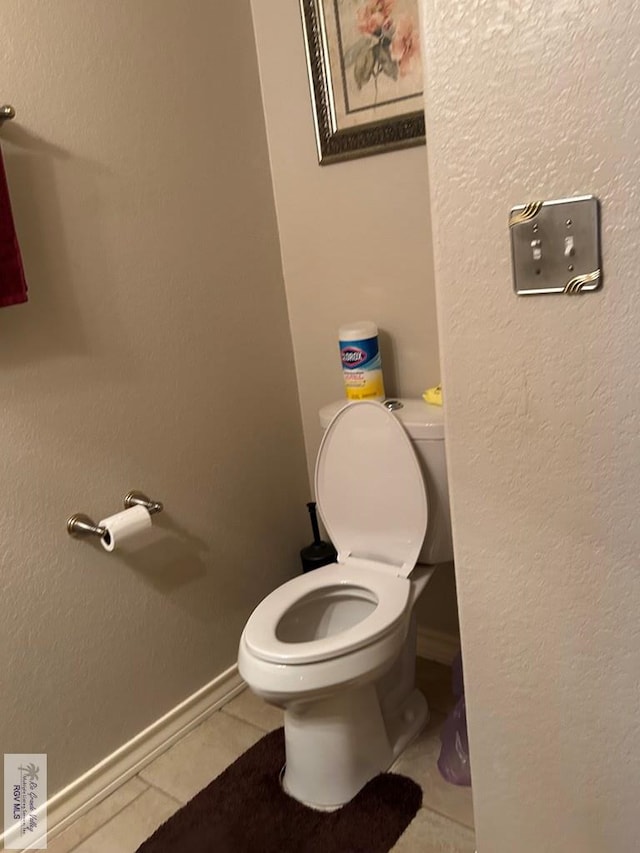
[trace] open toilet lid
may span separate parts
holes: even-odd
[[[338,412],[325,431],[318,455],[315,473],[316,500],[321,517],[331,539],[338,552],[338,562],[347,563],[352,558],[363,560],[397,576],[407,577],[415,565],[427,530],[428,510],[426,490],[419,463],[407,433],[395,416],[380,403],[371,401],[359,401],[348,404]]]

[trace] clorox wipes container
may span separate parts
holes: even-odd
[[[359,321],[339,327],[339,344],[346,394],[348,400],[383,399],[385,395],[377,325],[371,321]]]

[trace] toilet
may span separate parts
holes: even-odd
[[[284,710],[286,761],[281,782],[288,795],[316,809],[334,809],[349,801],[372,777],[386,770],[425,726],[429,716],[426,700],[415,686],[416,626],[413,608],[438,563],[453,560],[446,470],[442,409],[416,399],[380,402],[339,402],[323,408],[319,414],[325,431],[317,457],[315,476],[316,501],[322,521],[338,553],[337,562],[292,579],[269,594],[252,613],[241,636],[238,661],[240,674],[255,694]]]

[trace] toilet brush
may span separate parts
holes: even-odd
[[[301,550],[300,555],[302,563],[303,573],[337,561],[337,553],[332,544],[321,539],[318,525],[315,502],[308,502],[307,506],[310,516],[314,539],[312,543]]]

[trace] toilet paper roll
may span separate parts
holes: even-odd
[[[101,538],[101,543],[104,549],[110,552],[124,544],[130,543],[139,538],[144,538],[143,534],[150,528],[152,523],[150,514],[145,507],[137,505],[99,521],[99,526],[105,527],[106,531]]]

